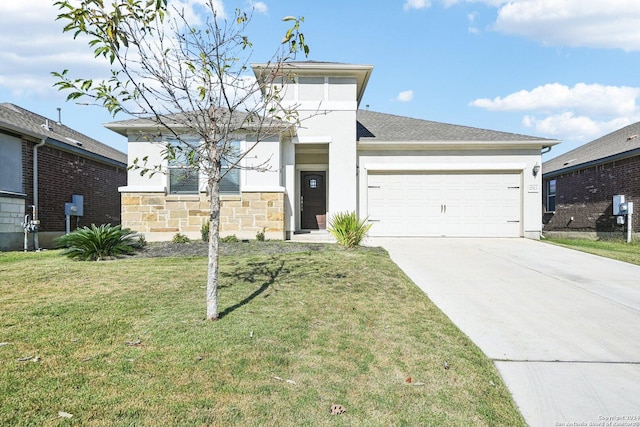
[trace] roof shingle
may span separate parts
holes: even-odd
[[[547,142],[552,146],[559,141],[530,136],[443,123],[364,110],[357,110],[357,141],[404,142],[429,142],[440,141],[444,142],[465,141],[491,142],[514,141]]]
[[[68,146],[75,150],[79,149],[126,165],[127,161],[127,155],[116,149],[87,136],[53,120],[49,119],[10,103],[0,103],[0,128],[5,128],[17,133],[24,133],[34,137],[51,139]],[[48,122],[49,128],[46,127]]]
[[[620,129],[554,158],[543,163],[543,173],[545,174],[558,172],[567,169],[573,169],[580,168],[580,165],[586,166],[595,162],[605,162],[615,156],[628,154],[632,155],[635,149],[640,151],[640,121]]]

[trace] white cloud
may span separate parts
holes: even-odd
[[[403,91],[399,93],[395,100],[401,102],[409,102],[413,99],[414,95],[414,94],[413,90],[406,90],[408,91]]]
[[[268,7],[265,3],[260,1],[255,2],[251,1],[253,2],[250,2],[251,7],[255,12],[266,15],[268,12]]]
[[[106,66],[102,71],[93,57],[91,49],[87,47],[86,39],[73,40],[72,34],[63,32],[64,22],[55,20],[60,11],[50,2],[42,2],[38,0],[24,0],[19,2],[3,2],[0,6],[0,37],[2,44],[0,51],[0,88],[16,96],[27,96],[31,94],[49,98],[57,97],[57,90],[51,86],[56,80],[49,74],[53,71],[61,71],[67,68],[72,69],[81,68],[84,76],[95,77],[106,74]]]
[[[537,41],[546,45],[619,49],[627,51],[640,51],[640,0],[612,0],[608,1],[584,0],[441,0],[444,6],[448,7],[461,3],[481,3],[497,9],[497,17],[493,27],[497,31],[507,34],[523,36]]]
[[[93,51],[87,44],[88,38],[80,36],[74,41],[72,33],[63,33],[64,20],[55,20],[60,11],[52,2],[37,0],[23,0],[15,2],[1,1],[0,6],[0,39],[2,43],[0,47],[0,89],[5,93],[10,93],[17,97],[36,96],[49,98],[60,98],[59,92],[52,86],[57,80],[49,73],[69,69],[73,77],[79,76],[101,80],[110,76],[108,61],[94,58]],[[208,0],[171,0],[169,4],[185,10],[187,17],[196,23],[201,21],[196,15],[206,6]],[[222,0],[214,0],[213,4],[220,16],[225,16]]]
[[[511,0],[441,0],[445,7],[449,7],[459,3],[479,3],[486,4],[490,6],[497,7],[509,2]]]
[[[537,87],[532,90],[523,90],[501,97],[476,99],[469,105],[492,111],[520,111],[555,112],[569,110],[592,115],[605,116],[609,117],[632,114],[638,110],[637,100],[640,96],[640,88],[623,86],[607,86],[599,84],[591,84],[579,83],[572,87],[556,83],[552,83]]]
[[[559,114],[551,115],[540,119],[534,116],[525,116],[522,122],[525,127],[534,129],[536,133],[569,141],[587,141],[592,140],[640,120],[640,117],[621,117],[610,120],[598,120],[585,116],[578,116],[571,112],[567,112]]]
[[[638,103],[640,96],[640,88],[634,87],[579,83],[571,87],[557,83],[552,83],[536,87],[531,90],[523,90],[501,97],[476,99],[468,105],[498,112],[527,112],[522,121],[523,125],[534,130],[540,134],[575,141],[586,141],[640,120],[640,107]]]
[[[476,20],[478,16],[478,12],[475,11],[468,14],[467,13],[467,18],[469,22],[468,32],[471,34],[480,34],[480,30],[474,25]]]
[[[202,18],[203,14],[201,13],[209,11],[209,0],[169,0],[168,6],[169,15],[176,10],[180,13],[184,13],[186,21],[193,25],[199,25],[203,24]],[[212,0],[211,2],[218,18],[223,19],[228,19],[222,0]]]
[[[565,45],[575,47],[615,48],[631,51],[640,50],[640,2],[635,0],[588,1],[581,0],[521,0],[510,2],[500,7],[494,29],[504,33],[524,36],[549,45]]]
[[[421,9],[426,8],[431,6],[431,2],[428,0],[406,0],[403,6],[403,10],[408,11],[406,10],[415,9]]]

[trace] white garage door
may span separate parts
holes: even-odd
[[[521,180],[520,173],[484,173],[475,171],[460,173],[428,173],[368,172],[368,216],[373,225],[369,233],[373,236],[406,236],[499,237],[519,237],[521,226]]]

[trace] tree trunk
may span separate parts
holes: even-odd
[[[206,292],[207,320],[218,320],[218,300],[217,296],[219,263],[219,235],[220,213],[219,182],[217,179],[209,180],[210,210],[209,249],[208,247],[208,267],[207,288]]]

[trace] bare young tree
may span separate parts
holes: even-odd
[[[114,115],[123,113],[133,118],[142,118],[158,128],[161,133],[170,134],[173,142],[162,141],[164,161],[180,159],[206,176],[210,207],[210,223],[208,273],[206,296],[207,318],[215,321],[219,316],[217,295],[219,256],[220,182],[228,171],[240,167],[241,160],[260,142],[299,122],[295,109],[281,108],[279,89],[288,77],[283,66],[301,52],[307,55],[309,50],[299,26],[304,18],[287,17],[283,19],[289,26],[280,44],[268,63],[267,72],[261,72],[256,79],[247,77],[253,45],[245,33],[252,17],[249,13],[237,9],[233,20],[221,18],[213,0],[206,0],[206,19],[191,23],[188,12],[168,5],[166,0],[114,0],[108,4],[101,0],[61,0],[55,3],[61,12],[57,18],[65,22],[64,32],[74,32],[74,37],[87,36],[96,58],[108,61],[111,68],[111,78],[99,81],[83,78],[71,79],[68,70],[53,73],[58,79],[57,88],[69,91],[67,100],[87,99],[90,103],[102,106]],[[161,165],[147,164],[147,158],[135,159],[130,167],[140,170],[141,174],[163,172]],[[251,145],[241,152],[233,143],[239,132],[251,132]],[[252,167],[262,168],[265,164]]]

